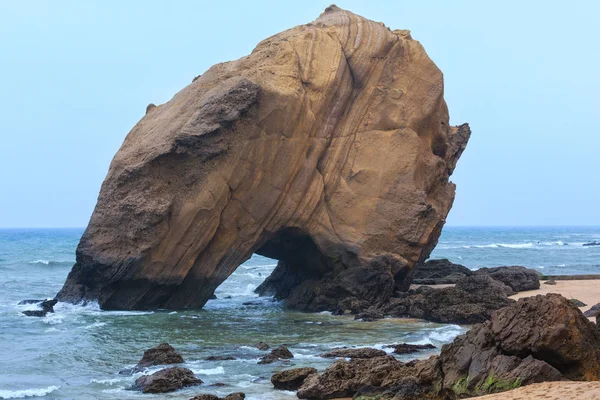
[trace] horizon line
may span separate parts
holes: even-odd
[[[544,225],[533,225],[529,224],[519,225],[500,225],[496,224],[484,225],[469,225],[467,224],[463,225],[454,224],[450,225],[446,225],[442,228],[594,228],[596,227],[600,228],[600,224],[562,224],[552,225],[548,224]],[[0,230],[37,229],[51,230],[52,229],[86,229],[86,226],[0,226]]]

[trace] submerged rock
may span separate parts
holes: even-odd
[[[337,310],[340,302],[351,297],[377,306],[386,302],[396,289],[407,290],[411,268],[428,257],[436,244],[454,199],[455,185],[449,180],[471,134],[468,125],[450,126],[447,106],[443,98],[443,75],[408,31],[392,29],[331,5],[315,22],[290,29],[265,39],[246,57],[211,67],[168,102],[151,109],[131,131],[112,161],[89,223],[77,247],[76,262],[57,298],[63,301],[97,300],[102,309],[177,309],[202,307],[221,283],[254,253],[281,260],[266,292],[283,299],[286,306],[308,311]]]
[[[385,351],[372,348],[341,348],[335,349],[325,353],[319,354],[320,357],[327,358],[370,358],[386,356],[387,354]]]
[[[253,347],[255,347],[260,350],[265,351],[269,349],[270,347],[267,343],[260,341]]]
[[[24,300],[18,303],[19,305],[32,304],[38,304],[40,310],[28,310],[22,311],[23,315],[38,317],[45,317],[49,313],[54,313],[54,305],[56,305],[58,301],[57,299],[48,299],[44,300]]]
[[[273,385],[276,389],[283,390],[297,390],[309,376],[317,373],[317,369],[309,367],[304,368],[297,368],[281,371],[275,374],[271,377],[271,381]]]
[[[422,350],[429,350],[437,348],[434,345],[430,344],[418,345],[420,344],[413,344],[401,343],[403,344],[390,345],[385,347],[393,348],[394,350],[393,352],[397,354],[409,354],[421,351]]]
[[[203,384],[202,380],[196,378],[193,372],[187,368],[177,367],[170,367],[156,372],[151,375],[142,376],[136,380],[133,389],[142,391],[144,393],[165,393],[170,392],[189,386],[193,386]]]
[[[221,361],[236,360],[236,358],[232,356],[210,356],[204,359],[207,361]]]
[[[592,246],[600,246],[600,242],[598,241],[591,241],[593,242],[584,243],[583,246],[587,246],[585,247]]]
[[[286,346],[279,346],[271,351],[270,353],[260,358],[259,364],[267,364],[272,363],[279,360],[284,360],[294,358],[294,356],[289,350]]]
[[[239,392],[235,392],[237,393],[232,393],[223,398],[217,396],[212,394],[204,394],[198,395],[189,400],[241,400],[245,399],[245,393]]]
[[[167,343],[162,343],[154,347],[145,351],[142,358],[137,364],[136,369],[141,369],[152,366],[157,365],[184,363],[184,359],[172,346]]]

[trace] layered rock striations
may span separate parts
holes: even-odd
[[[164,104],[151,108],[128,135],[112,162],[90,221],[77,249],[76,262],[57,298],[64,301],[97,300],[103,309],[195,308],[203,306],[218,285],[255,252],[279,260],[278,270],[285,282],[271,280],[270,290],[281,297],[293,299],[288,305],[307,310],[334,309],[337,302],[348,297],[382,304],[396,289],[406,287],[412,266],[425,260],[434,247],[454,199],[455,185],[448,181],[471,133],[468,126],[451,127],[443,96],[443,75],[408,31],[394,30],[332,5],[315,22],[296,27],[262,41],[247,58],[215,65]]]

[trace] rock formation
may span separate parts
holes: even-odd
[[[63,301],[97,300],[103,309],[201,308],[219,285],[254,252],[279,260],[278,271],[285,279],[268,287],[274,294],[291,299],[289,306],[309,310],[335,309],[338,301],[349,297],[381,304],[398,288],[406,288],[412,266],[426,259],[435,245],[453,201],[456,186],[448,181],[470,136],[469,126],[450,127],[447,107],[443,98],[443,75],[407,30],[393,30],[332,5],[314,22],[287,30],[262,41],[248,57],[215,65],[164,104],[148,108],[147,113],[130,132],[114,158],[100,192],[95,210],[78,246],[74,266],[57,298]]]
[[[194,373],[189,369],[180,367],[172,367],[157,371],[151,375],[145,375],[137,378],[132,389],[141,391],[144,393],[165,393],[170,392],[189,386],[194,386],[202,384],[203,381],[195,377]]]
[[[494,312],[489,321],[475,326],[465,334],[457,337],[453,342],[442,347],[441,354],[428,359],[403,363],[390,356],[365,359],[338,360],[322,373],[310,375],[298,389],[298,398],[325,399],[363,395],[367,398],[388,399],[448,399],[461,398],[508,390],[519,386],[538,382],[564,380],[600,380],[600,334],[593,323],[565,298],[556,294],[524,298]]]

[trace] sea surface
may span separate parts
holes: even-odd
[[[217,300],[210,300],[202,310],[183,312],[105,312],[94,303],[83,306],[59,303],[55,313],[43,318],[27,317],[20,312],[30,306],[16,305],[21,299],[52,298],[61,287],[74,261],[74,252],[83,229],[0,229],[0,399],[26,398],[47,399],[188,399],[200,393],[213,393],[222,396],[231,392],[244,391],[249,399],[294,399],[294,392],[274,391],[268,378],[276,371],[294,366],[314,366],[322,371],[333,361],[320,358],[318,354],[339,346],[370,346],[381,348],[387,344],[406,342],[418,344],[431,343],[439,347],[465,331],[467,327],[431,323],[408,319],[386,319],[374,322],[353,321],[352,317],[332,316],[327,313],[311,314],[287,311],[270,298],[258,298],[253,291],[269,274],[276,261],[255,255],[216,290]],[[600,274],[600,247],[584,247],[584,243],[600,240],[600,227],[520,228],[458,228],[446,227],[432,258],[446,258],[474,269],[503,265],[522,265],[536,269],[545,274]],[[166,341],[173,345],[186,358],[185,366],[193,370],[205,383],[201,386],[161,395],[145,395],[128,389],[141,374],[119,375],[119,371],[136,365],[144,350]],[[284,364],[257,365],[258,359],[263,353],[252,346],[260,340],[275,346],[286,343],[295,356],[291,362]],[[234,355],[235,361],[203,361],[209,355]],[[418,357],[428,357],[432,352],[419,353]],[[216,383],[225,383],[220,387],[210,386]],[[403,356],[402,361],[415,356]]]

